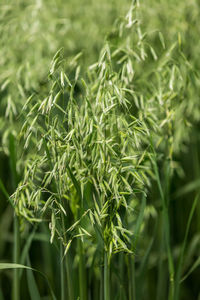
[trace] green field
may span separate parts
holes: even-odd
[[[200,97],[200,26],[200,5],[197,1],[165,0],[67,0],[1,0],[0,5],[0,208],[0,300],[68,300],[200,300]]]

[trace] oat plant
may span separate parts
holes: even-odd
[[[200,265],[196,256],[199,240],[198,233],[188,247],[189,233],[195,226],[192,222],[198,207],[199,169],[198,138],[199,106],[196,91],[199,87],[199,80],[194,67],[198,61],[196,53],[185,46],[180,34],[175,36],[171,15],[167,11],[171,36],[166,32],[165,19],[158,4],[151,2],[159,13],[157,17],[151,17],[154,12],[145,1],[133,1],[125,17],[118,17],[103,42],[104,33],[91,22],[90,27],[84,19],[74,18],[74,9],[80,16],[84,13],[70,2],[65,4],[58,0],[47,3],[40,1],[30,5],[18,0],[15,16],[10,4],[2,5],[0,20],[2,27],[2,44],[7,41],[9,52],[5,48],[0,61],[3,70],[0,76],[1,90],[1,110],[0,121],[1,155],[8,160],[11,184],[1,177],[5,168],[0,168],[0,188],[14,213],[13,248],[15,265],[0,263],[0,270],[14,268],[13,285],[13,300],[22,298],[20,282],[26,277],[28,291],[32,300],[42,299],[42,294],[53,299],[137,300],[150,298],[175,300],[182,299],[182,282]],[[93,19],[104,20],[104,14],[100,15],[98,4],[85,1],[84,11]],[[11,35],[17,44],[24,34],[19,27],[21,21],[25,31],[30,28],[26,37],[27,49],[23,50],[24,56],[12,46]],[[184,160],[185,156],[192,161],[191,183],[183,173],[191,169]],[[181,213],[180,199],[187,200],[188,192],[192,203]],[[34,260],[47,270],[50,280],[42,273],[37,273]],[[41,258],[35,260],[35,244],[41,248]],[[185,7],[180,5],[187,26]],[[9,227],[6,213],[2,223]],[[175,24],[179,28],[183,21],[176,19]],[[118,0],[115,10],[119,10],[122,2]],[[29,54],[32,47],[36,50],[30,59]],[[91,44],[86,46],[88,34],[91,38]],[[101,5],[104,12],[109,11],[109,7]],[[191,160],[189,153],[191,147],[194,154]],[[178,221],[181,234],[176,234]],[[66,11],[71,14],[68,20],[65,15]],[[49,60],[55,54],[48,70]],[[179,220],[178,215],[183,216],[184,222]],[[2,295],[0,288],[0,299],[4,299]],[[38,32],[44,32],[40,37]]]

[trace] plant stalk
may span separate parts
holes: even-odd
[[[13,259],[14,263],[20,263],[19,258],[20,240],[19,226],[19,222],[18,218],[15,213],[14,216],[14,242],[13,255]],[[14,269],[13,272],[13,288],[12,293],[13,291],[12,298],[14,300],[20,300],[20,286],[19,273],[19,269]]]
[[[131,290],[132,294],[132,298],[131,299],[135,300],[136,298],[136,287],[135,272],[135,258],[133,257],[130,258],[131,274],[131,284],[132,286]]]
[[[86,282],[86,277],[84,265],[83,252],[83,248],[81,239],[79,237],[78,242],[78,246],[79,262],[79,279],[80,295],[80,300],[87,300]]]
[[[163,221],[164,231],[165,239],[165,243],[167,252],[168,262],[168,267],[170,275],[169,282],[170,280],[169,288],[169,292],[168,299],[171,300],[173,299],[174,287],[174,265],[171,248],[170,243],[170,227],[169,216],[168,205],[166,200],[166,196],[164,193],[161,182],[157,164],[156,159],[156,155],[153,147],[152,147],[154,159],[153,157],[152,161],[156,177],[156,180],[158,187],[160,195],[162,207]]]
[[[72,275],[70,269],[69,260],[69,256],[70,255],[66,254],[65,261],[66,268],[67,278],[68,292],[68,296],[70,300],[74,300],[73,286],[72,279],[71,281]]]
[[[108,261],[107,252],[105,252],[104,255],[104,300],[110,300],[110,267]]]
[[[68,296],[70,300],[74,300],[73,285],[71,278],[69,262],[68,257],[68,252],[65,256],[65,259],[64,256],[63,245],[61,245],[62,249],[61,265],[61,276],[62,280],[61,281],[62,287],[61,291],[63,288],[63,293],[62,293],[64,298],[62,300],[66,299],[65,296],[65,277],[65,266],[66,266],[67,284]],[[64,215],[63,212],[61,212],[62,226],[64,237],[64,242],[66,243],[65,225]],[[64,263],[65,260],[65,265]]]
[[[63,260],[63,245],[61,240],[60,245],[60,271],[61,287],[61,300],[65,300],[66,299],[65,296],[65,274],[64,276],[65,270]]]

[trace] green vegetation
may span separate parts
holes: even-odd
[[[89,0],[77,1],[45,0],[29,1],[20,0],[16,2],[3,0],[0,6],[1,57],[0,90],[0,162],[0,300],[46,299],[115,300],[165,299],[174,300],[200,299],[199,281],[200,211],[199,190],[200,186],[199,139],[200,106],[199,97],[200,80],[198,72],[199,66],[199,27],[200,7],[194,0],[156,1]]]

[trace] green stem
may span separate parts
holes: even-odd
[[[135,285],[136,287],[135,272],[135,264],[134,257],[128,257],[127,265],[128,277],[128,299],[135,300],[136,298],[136,292]]]
[[[66,265],[67,280],[67,284],[68,296],[70,300],[72,300],[74,299],[73,286],[71,274],[70,269],[69,261],[68,256],[69,255],[68,252],[65,256],[65,265],[63,262],[63,253],[64,255],[63,248],[63,244],[62,246],[62,255],[61,262],[62,266],[61,267],[61,277],[63,280],[63,281],[61,280],[62,287],[61,290],[63,289],[63,300],[66,299],[65,296],[65,275],[64,277],[65,271],[65,267]],[[64,240],[65,245],[66,243],[65,224],[64,216],[63,212],[61,212],[62,230],[63,230]],[[62,206],[63,204],[61,200]]]
[[[74,298],[73,287],[72,278],[69,262],[69,256],[70,255],[66,254],[65,261],[66,266],[67,278],[68,292],[68,296],[70,300],[73,300]]]
[[[161,241],[160,244],[159,254],[158,267],[157,285],[156,300],[158,300],[162,298],[164,288],[164,284],[163,284],[165,280],[165,268],[163,265],[163,255],[165,247],[164,231],[163,224],[163,215],[161,212],[159,228],[161,232],[159,232],[159,240]]]
[[[104,282],[103,284],[104,280],[104,277],[103,268],[101,268],[101,273],[100,284],[100,288],[99,299],[102,300],[103,300],[104,296],[103,286]]]
[[[104,300],[110,300],[110,267],[108,261],[107,252],[105,252],[104,255]]]
[[[18,183],[18,177],[16,165],[17,158],[16,151],[16,147],[15,138],[12,133],[9,136],[9,161],[11,173],[12,182],[12,186],[13,192],[16,188]],[[14,263],[20,263],[20,237],[19,224],[19,220],[16,214],[14,212],[14,229],[13,227],[14,235],[13,258]],[[12,295],[12,299],[15,300],[19,300],[20,298],[20,286],[19,269],[14,269],[13,272],[13,278]]]
[[[60,245],[60,271],[61,287],[61,300],[65,300],[66,299],[65,296],[65,277],[64,273],[65,273],[63,261],[63,245],[61,240]]]
[[[132,289],[132,297],[131,299],[135,300],[136,298],[136,287],[135,272],[135,258],[133,257],[131,257],[131,277],[132,281],[131,279]]]
[[[161,199],[162,208],[163,220],[164,229],[165,241],[167,252],[168,262],[168,266],[170,275],[169,282],[169,292],[168,299],[171,300],[173,299],[174,289],[174,265],[171,248],[170,243],[170,227],[169,216],[168,205],[169,199],[167,202],[166,196],[163,191],[163,190],[158,169],[156,158],[156,154],[152,144],[153,155],[152,162],[154,170],[156,176],[156,180],[158,187]],[[167,179],[167,176],[165,176],[165,179]]]
[[[124,279],[124,253],[120,253],[119,256],[119,265],[120,281],[120,290],[119,299],[123,299],[124,297],[125,284]]]
[[[128,275],[128,292],[129,298],[127,299],[133,299],[133,293],[132,289],[133,285],[132,283],[133,281],[132,274],[133,276],[132,269],[131,265],[132,263],[132,258],[130,257],[128,257],[127,265]]]
[[[14,218],[14,244],[13,255],[13,259],[14,263],[20,263],[19,258],[20,240],[19,226],[19,222],[18,218],[15,213]],[[20,288],[19,273],[19,269],[14,269],[13,272],[13,292],[12,299],[15,300],[20,300]]]
[[[81,239],[78,239],[78,246],[79,262],[79,279],[80,295],[80,300],[87,300],[86,282],[86,277],[84,265],[83,252],[83,248]]]

